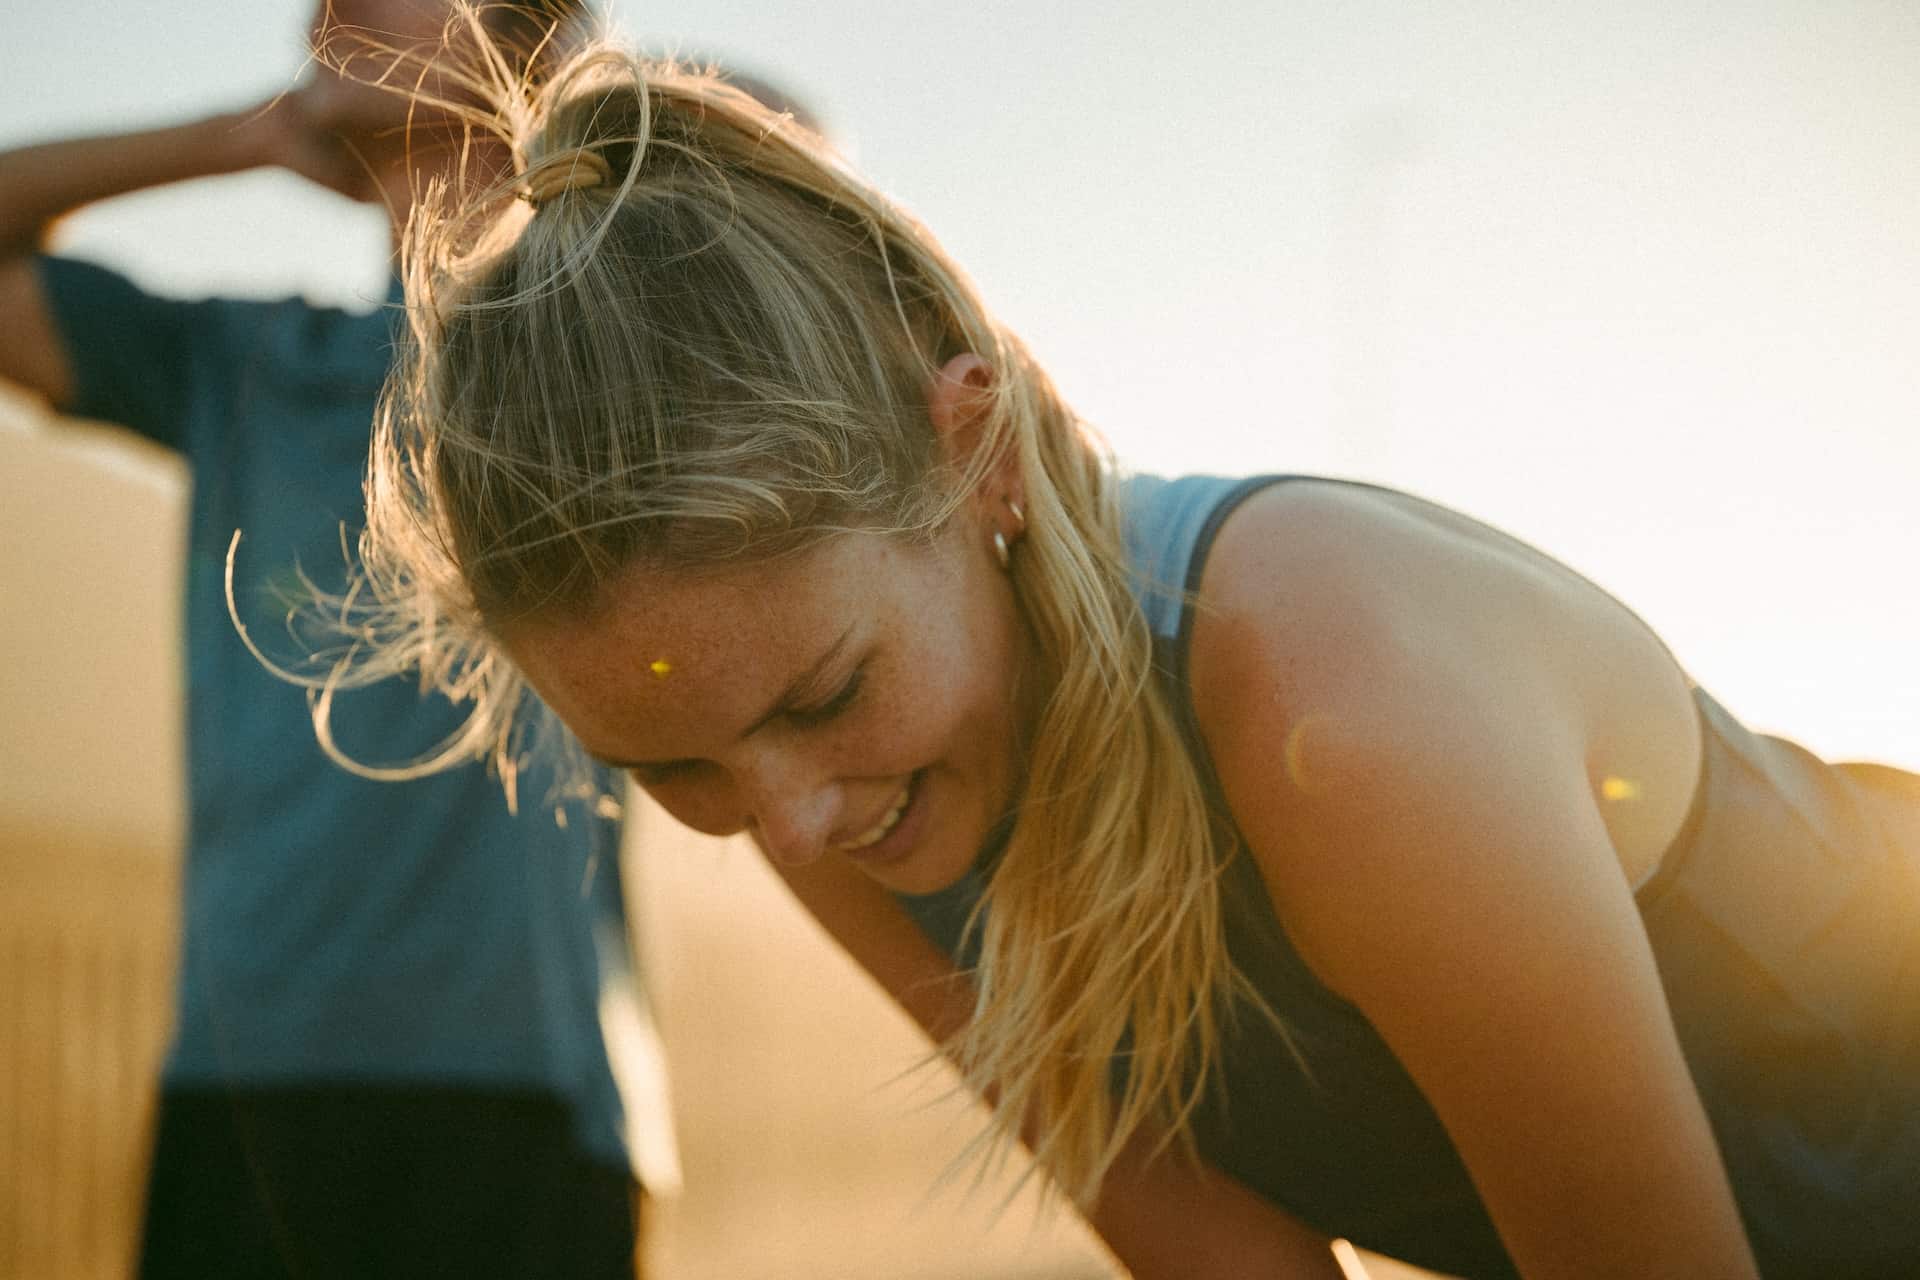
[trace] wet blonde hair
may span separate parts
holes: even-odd
[[[486,123],[514,149],[519,174],[467,200],[444,193],[411,226],[406,252],[410,338],[387,391],[371,457],[360,585],[345,607],[358,643],[326,689],[409,671],[472,709],[463,729],[409,774],[480,756],[511,772],[530,699],[490,629],[528,615],[562,616],[591,608],[612,576],[635,562],[677,567],[777,554],[847,529],[930,537],[997,467],[1011,460],[1023,476],[1028,524],[1009,571],[1039,654],[1042,708],[1031,734],[1025,797],[974,922],[980,944],[974,1016],[945,1046],[970,1085],[998,1101],[984,1144],[1022,1137],[1075,1201],[1090,1206],[1108,1167],[1131,1138],[1185,1143],[1236,995],[1248,994],[1226,951],[1217,881],[1223,856],[1198,776],[1153,673],[1151,637],[1129,587],[1115,488],[1106,460],[1017,339],[988,315],[970,284],[921,225],[851,173],[820,138],[709,73],[637,58],[603,43],[580,51],[538,91],[499,82]],[[928,417],[927,388],[945,360],[972,351],[994,369],[977,449],[959,466],[945,460]]]

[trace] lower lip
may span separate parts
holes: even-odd
[[[885,837],[871,845],[846,851],[846,856],[853,861],[869,866],[889,864],[905,857],[913,848],[925,823],[927,804],[925,798],[925,770],[914,772],[909,781],[910,795],[906,809]]]

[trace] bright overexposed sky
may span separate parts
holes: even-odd
[[[1618,0],[1604,4],[1223,0],[1208,3],[850,0],[625,1],[619,22],[654,45],[718,55],[785,85],[813,104],[869,175],[925,218],[1128,462],[1153,470],[1306,470],[1362,476],[1415,490],[1498,523],[1587,571],[1650,620],[1704,685],[1757,728],[1787,732],[1828,753],[1920,761],[1920,8],[1905,0]],[[307,6],[283,0],[132,4],[119,0],[8,0],[0,71],[9,91],[0,144],[166,121],[263,97],[298,74]],[[76,217],[61,243],[165,288],[370,299],[383,289],[381,221],[275,173],[147,194]]]

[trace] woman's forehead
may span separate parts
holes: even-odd
[[[638,564],[615,576],[586,613],[537,620],[510,628],[502,638],[537,685],[556,678],[597,681],[608,687],[644,672],[653,682],[706,683],[720,678],[734,684],[786,678],[786,668],[809,662],[857,621],[865,625],[889,604],[895,563],[885,538],[851,533],[782,557],[679,570]]]
[[[692,571],[634,568],[616,577],[589,614],[531,620],[502,629],[506,649],[537,691],[594,753],[610,760],[699,753],[710,736],[732,737],[811,679],[836,679],[861,646],[900,614],[891,584],[899,575],[883,538],[851,534],[789,557]]]

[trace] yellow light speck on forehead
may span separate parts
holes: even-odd
[[[1641,789],[1638,783],[1626,778],[1610,775],[1601,782],[1601,793],[1604,799],[1615,802],[1630,801],[1639,798]]]
[[[649,663],[649,669],[656,678],[665,678],[672,672],[673,666],[669,661],[663,658],[658,658]]]

